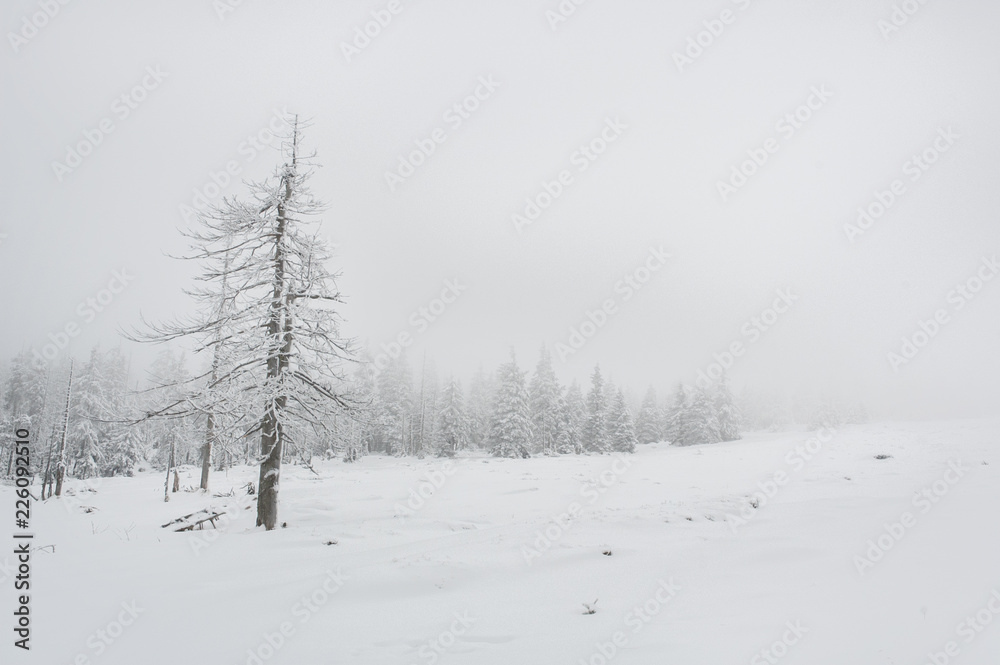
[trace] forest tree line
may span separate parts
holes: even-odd
[[[741,409],[724,379],[710,386],[680,386],[665,404],[650,390],[634,414],[624,389],[609,382],[596,366],[587,385],[559,383],[545,347],[530,378],[513,355],[493,373],[477,372],[466,389],[453,377],[441,384],[423,361],[416,381],[405,356],[393,359],[380,371],[342,335],[336,272],[331,271],[332,247],[321,233],[322,204],[308,186],[317,165],[302,147],[304,125],[293,115],[280,147],[281,159],[269,179],[244,183],[245,193],[197,211],[194,225],[181,231],[190,246],[186,259],[198,265],[194,282],[184,290],[194,305],[192,313],[164,322],[141,321],[125,338],[164,347],[142,382],[133,382],[129,358],[119,349],[93,349],[84,363],[69,359],[52,366],[26,350],[11,360],[3,388],[0,457],[11,474],[14,431],[25,428],[33,432],[32,469],[42,486],[41,497],[60,496],[64,477],[87,478],[132,474],[149,468],[165,470],[164,501],[178,486],[178,465],[201,464],[200,489],[208,491],[212,470],[239,463],[258,464],[257,524],[270,530],[276,527],[281,463],[291,459],[308,465],[316,454],[353,461],[367,454],[455,456],[463,451],[488,451],[496,457],[524,458],[534,455],[632,453],[638,444],[666,441],[682,446],[740,439],[750,402]],[[758,425],[767,418],[751,411],[748,420]],[[177,348],[190,348],[192,359]]]

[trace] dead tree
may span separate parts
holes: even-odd
[[[259,435],[260,444],[257,524],[271,530],[276,526],[281,463],[291,428],[304,424],[324,431],[332,415],[353,411],[353,401],[347,396],[342,366],[354,358],[349,342],[339,336],[340,319],[335,308],[342,300],[335,284],[336,275],[325,267],[331,256],[326,243],[318,234],[315,217],[324,208],[310,193],[307,184],[312,174],[312,162],[300,155],[301,131],[296,117],[282,148],[284,163],[263,183],[249,183],[250,195],[247,199],[226,198],[220,207],[199,215],[199,227],[186,233],[194,251],[187,258],[199,261],[204,267],[197,280],[204,285],[186,291],[203,306],[192,320],[150,327],[150,332],[136,337],[145,341],[166,341],[189,337],[198,340],[197,352],[214,353],[213,368],[191,382],[187,396],[149,416],[170,417],[195,410],[213,416],[211,437],[217,439],[220,414],[239,426],[240,436]]]
[[[171,436],[170,443],[170,449],[168,458],[168,462],[166,466],[166,473],[164,485],[164,502],[169,502],[170,498],[169,494],[171,471],[173,470],[175,461],[175,442],[172,434]]]
[[[59,442],[56,453],[55,486],[55,496],[61,496],[65,472],[65,452],[69,421],[71,399],[74,370],[74,360],[71,358],[69,369],[69,376],[67,384],[65,403],[63,414],[63,419]]]
[[[200,489],[207,492],[209,488],[209,477],[211,469],[212,452],[216,438],[216,416],[214,408],[209,408],[206,414],[206,424],[205,441],[202,451],[202,466],[200,484]],[[220,290],[219,309],[217,317],[221,318],[225,314],[224,309],[227,302],[227,281],[229,270],[229,259],[228,254],[224,260]],[[213,352],[213,358],[210,379],[210,385],[218,385],[220,363],[223,347],[221,339],[217,339]]]

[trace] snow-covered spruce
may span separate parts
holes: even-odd
[[[498,457],[529,458],[532,435],[529,406],[524,374],[518,367],[513,351],[510,360],[501,366],[498,373],[498,383],[490,429],[489,440],[493,456]]]

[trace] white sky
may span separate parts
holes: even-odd
[[[319,152],[315,191],[330,204],[324,230],[338,246],[348,334],[379,343],[412,328],[407,319],[455,277],[468,289],[416,340],[411,362],[426,348],[443,374],[496,366],[514,346],[524,367],[533,366],[541,342],[553,346],[615,291],[615,283],[661,244],[673,257],[600,331],[557,372],[565,379],[586,378],[594,362],[639,394],[650,382],[665,391],[678,380],[689,381],[741,335],[741,326],[772,303],[778,288],[791,288],[800,300],[735,363],[734,382],[804,392],[824,387],[859,394],[883,415],[964,415],[997,411],[1000,328],[1000,278],[957,312],[947,295],[1000,248],[998,223],[1000,46],[995,35],[1000,6],[985,0],[927,3],[886,41],[875,24],[892,12],[892,1],[794,2],[674,2],[589,0],[553,32],[544,14],[559,2],[403,1],[401,13],[349,63],[339,47],[387,3],[246,0],[221,21],[209,0],[179,0],[155,5],[114,0],[101,3],[70,2],[15,54],[7,39],[0,51],[2,151],[0,272],[6,284],[0,354],[40,345],[70,321],[84,324],[70,350],[81,356],[93,342],[114,343],[116,329],[145,316],[164,319],[189,307],[181,292],[192,268],[164,255],[183,251],[178,207],[231,159],[253,177],[271,169],[273,153],[246,163],[240,144],[267,124],[273,108],[288,107],[314,121],[306,142]],[[781,147],[728,203],[721,202],[715,183],[772,136]],[[893,372],[886,357],[940,307],[951,312],[950,321],[913,361]],[[897,177],[907,188],[887,214],[851,245],[842,227]],[[564,168],[575,180],[535,223],[518,235],[510,217]],[[383,174],[439,126],[448,138],[406,182],[390,193]],[[737,17],[695,62],[679,72],[671,55],[727,8]],[[51,165],[106,117],[116,129],[60,184]],[[580,144],[598,135],[607,118],[619,118],[628,128],[584,173],[570,162]],[[917,182],[902,172],[904,163],[934,141],[938,127],[951,127],[961,136]],[[833,95],[791,139],[776,131],[775,122],[807,100],[812,86],[825,86]],[[89,324],[75,310],[125,267],[135,281]],[[501,85],[459,128],[452,128],[442,114],[476,89],[478,77],[491,77]],[[124,120],[111,109],[115,100],[142,80],[149,65],[169,74]],[[38,5],[18,0],[6,3],[0,15],[4,33],[17,30]]]

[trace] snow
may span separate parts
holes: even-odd
[[[534,663],[709,664],[770,662],[758,653],[779,641],[770,657],[783,664],[923,663],[952,640],[960,650],[950,663],[993,665],[1000,650],[1000,625],[956,633],[967,616],[991,617],[990,596],[1000,585],[998,419],[919,423],[885,423],[844,427],[798,470],[785,457],[814,434],[804,432],[754,433],[737,442],[680,448],[659,444],[640,446],[633,456],[571,456],[513,459],[461,456],[452,460],[367,457],[354,464],[316,462],[317,475],[302,466],[284,465],[279,520],[289,526],[269,533],[255,527],[255,509],[241,487],[257,479],[257,468],[239,468],[211,477],[214,491],[236,490],[232,499],[180,491],[164,504],[161,473],[97,481],[91,493],[76,479],[66,484],[89,513],[65,498],[34,506],[35,545],[55,545],[55,552],[33,552],[33,650],[9,661],[10,641],[3,646],[4,662],[113,665],[288,663],[293,664]],[[916,521],[880,560],[860,574],[855,559],[908,511]],[[159,525],[205,508],[227,512],[218,529],[175,534]],[[781,470],[789,477],[735,532],[726,516],[739,514],[750,494]],[[937,484],[947,491],[925,512],[913,502],[914,493]],[[0,607],[9,623],[15,590],[8,575],[0,585]],[[182,471],[182,487],[197,486],[198,468]],[[958,460],[965,470],[957,482],[948,465]],[[13,493],[4,486],[0,501],[13,507]],[[595,615],[582,613],[597,598]]]

